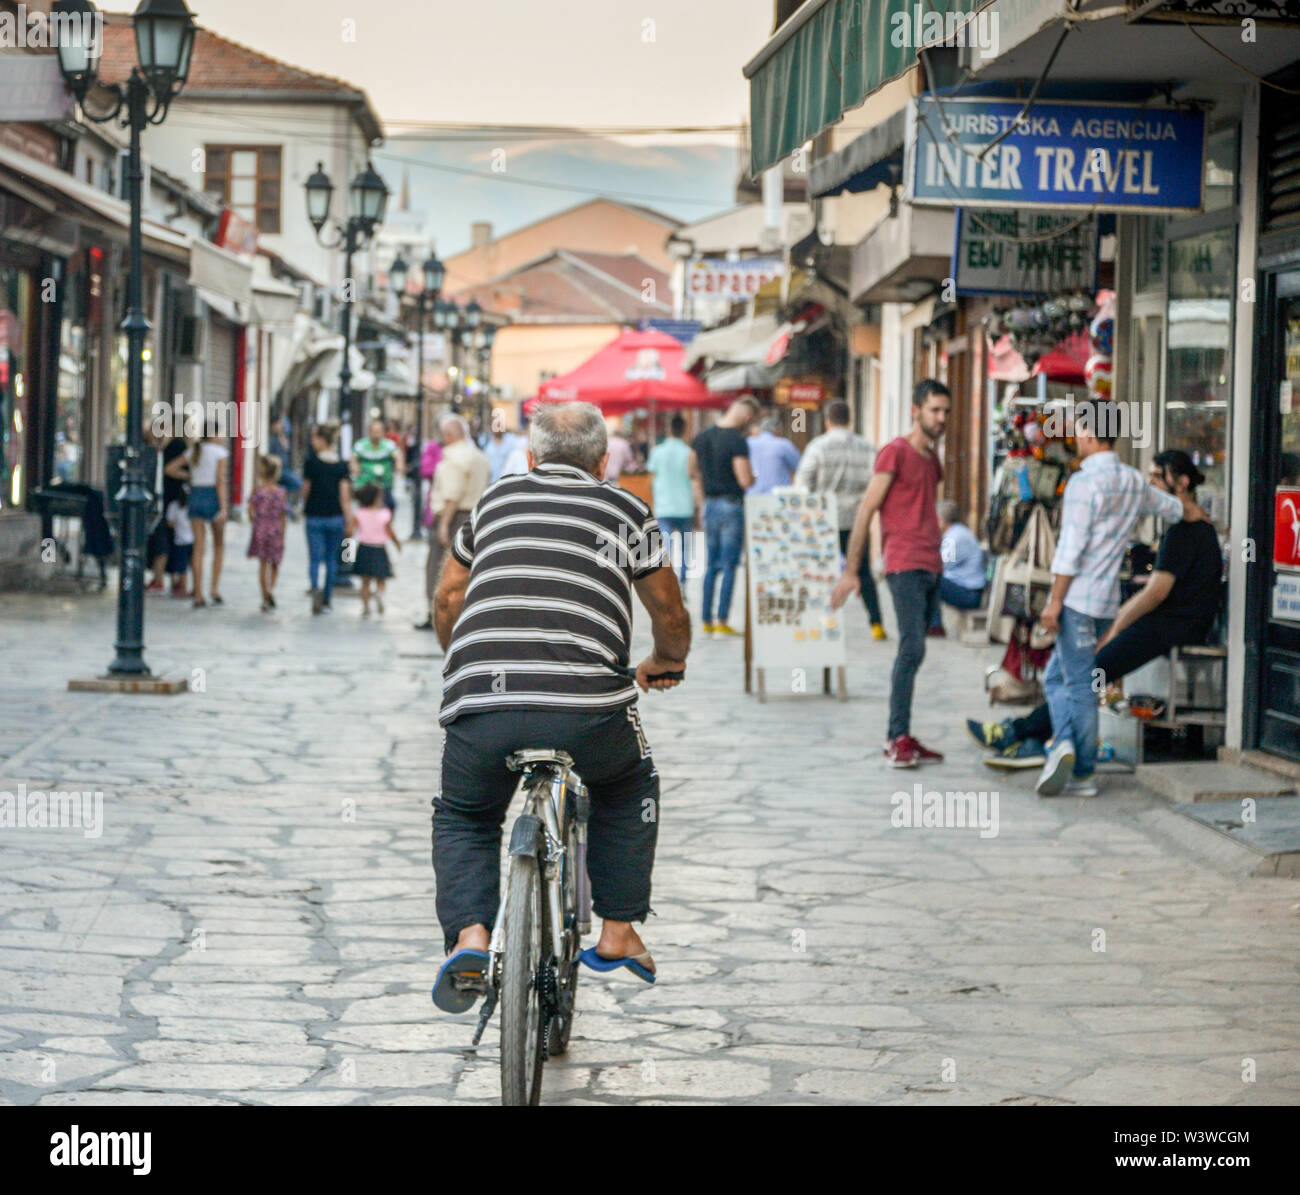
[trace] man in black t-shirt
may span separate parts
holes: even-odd
[[[1145,585],[1125,602],[1099,642],[1094,662],[1109,685],[1176,646],[1203,645],[1210,634],[1222,603],[1222,551],[1212,522],[1186,520],[1170,525],[1162,537],[1154,567]],[[1029,767],[1043,763],[1042,743],[1051,737],[1052,727],[1046,703],[1023,718],[992,722],[967,721],[968,732],[983,746],[994,753],[984,760],[994,766]],[[1167,450],[1154,456],[1148,478],[1153,487],[1177,495],[1192,495],[1205,478],[1185,451]]]
[[[743,545],[744,533],[743,498],[754,479],[745,434],[760,412],[756,400],[746,396],[734,401],[717,424],[703,431],[694,440],[688,464],[697,511],[702,511],[702,524],[706,537],[707,557],[701,618],[703,632],[729,635],[740,634],[727,623],[736,573]],[[717,622],[713,619],[715,587],[720,577],[721,585],[717,607]]]

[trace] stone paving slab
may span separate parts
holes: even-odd
[[[657,986],[584,974],[570,1052],[547,1066],[544,1098],[550,1104],[1300,1104],[1300,1000],[1294,942],[1300,919],[1300,882],[1248,877],[1187,838],[1164,829],[1179,816],[1127,779],[1109,778],[1099,799],[1038,801],[1029,776],[985,771],[960,722],[985,710],[981,679],[986,650],[933,641],[917,687],[916,733],[948,759],[917,773],[890,772],[879,757],[893,644],[870,641],[860,606],[848,611],[850,702],[791,696],[760,705],[743,695],[739,642],[697,642],[685,687],[641,701],[664,787],[654,909],[645,931],[661,970]],[[18,1104],[490,1105],[499,1099],[496,1025],[472,1048],[473,1018],[438,1015],[427,994],[440,959],[429,854],[429,804],[438,767],[440,658],[432,638],[409,629],[421,612],[423,548],[402,555],[385,619],[362,620],[354,602],[318,619],[308,613],[301,526],[291,528],[277,613],[261,616],[239,526],[232,529],[223,610],[150,598],[146,636],[152,665],[191,679],[191,691],[174,697],[67,692],[70,676],[94,674],[112,655],[113,596],[5,595],[0,613],[0,777],[29,787],[103,791],[103,831],[0,828],[0,1101]],[[894,824],[894,811],[919,782],[922,792],[981,791],[997,797],[997,833]]]

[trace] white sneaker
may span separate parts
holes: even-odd
[[[1099,790],[1093,777],[1081,778],[1072,777],[1065,787],[1062,795],[1076,797],[1094,797],[1099,795]]]
[[[1036,783],[1036,792],[1041,796],[1055,796],[1060,794],[1065,787],[1071,775],[1076,756],[1074,744],[1069,740],[1060,740],[1052,745],[1048,752],[1047,760]]]

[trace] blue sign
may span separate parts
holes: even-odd
[[[1114,210],[1197,210],[1201,209],[1205,123],[1203,111],[1069,102],[1039,102],[1016,124],[1024,101],[950,98],[938,102],[924,95],[911,102],[908,133],[907,200],[920,205]],[[982,158],[980,152],[996,140]]]
[[[701,326],[701,321],[697,320],[658,318],[643,318],[638,321],[638,331],[654,330],[662,332],[675,338],[684,344],[688,344],[699,333]]]

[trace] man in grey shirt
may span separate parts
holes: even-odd
[[[837,399],[827,405],[824,416],[829,430],[809,443],[795,475],[794,484],[815,493],[835,493],[841,553],[846,552],[856,513],[873,473],[875,452],[869,442],[849,429],[850,411],[847,401]],[[886,639],[868,551],[864,553],[859,575],[860,588],[875,639]]]

